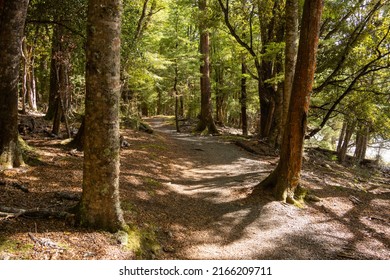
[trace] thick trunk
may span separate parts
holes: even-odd
[[[207,128],[209,133],[214,134],[218,134],[218,130],[214,122],[212,114],[211,99],[210,67],[210,42],[209,44],[210,37],[206,20],[201,20],[199,27],[200,33],[200,53],[202,57],[200,69],[201,79],[200,77],[201,100],[201,108],[200,119],[196,131],[203,131]],[[207,0],[199,0],[198,4],[200,13],[203,15],[206,13],[207,7]]]
[[[300,182],[300,177],[302,162],[303,147],[307,121],[307,116],[315,69],[315,62],[318,43],[318,38],[322,9],[322,0],[306,0],[304,6],[299,48],[291,99],[290,101],[287,125],[284,132],[279,163],[275,170],[269,176],[269,177],[259,184],[259,187],[271,187],[273,188],[276,199],[289,202],[294,202],[294,193]]]
[[[29,0],[15,0],[13,1],[0,1],[0,93],[0,169],[17,167],[23,164],[23,160],[18,143],[18,92],[19,70],[21,54],[21,46],[26,15]]]
[[[117,0],[110,1],[102,0],[90,0],[88,6],[86,90],[86,105],[84,151],[83,191],[79,209],[79,217],[81,225],[112,231],[122,229],[125,225],[119,199],[119,173],[120,169],[119,158],[120,147],[119,134],[119,112],[120,82],[120,35],[121,1]]]

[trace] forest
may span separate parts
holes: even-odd
[[[153,259],[157,260],[300,259],[319,259],[390,260],[390,0],[104,0],[0,0],[0,260],[116,260]]]

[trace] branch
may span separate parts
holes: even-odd
[[[16,208],[12,207],[0,206],[0,216],[4,216],[7,218],[27,217],[30,218],[52,218],[68,220],[74,219],[74,214],[68,212],[62,211],[56,211],[49,209],[42,209],[38,208],[34,209],[27,209]]]
[[[327,114],[326,114],[318,128],[314,129],[308,136],[309,138],[313,136],[323,128],[333,112],[335,111],[335,109],[338,105],[349,93],[353,91],[355,85],[359,80],[362,77],[372,72],[379,71],[379,70],[387,68],[389,66],[384,66],[372,69],[369,68],[376,62],[386,56],[390,54],[390,51],[378,57],[377,58],[371,61],[363,67],[361,69],[359,74],[354,78],[350,84],[345,90],[341,96],[335,101],[329,110]]]
[[[368,22],[373,16],[375,12],[376,11],[382,6],[381,1],[378,1],[371,11],[368,14],[362,22],[357,26],[349,37],[349,39],[345,48],[337,65],[333,71],[326,79],[322,84],[314,89],[313,90],[314,93],[317,93],[323,90],[332,80],[338,73],[346,61],[350,52],[354,46],[355,42],[357,42],[364,30]]]
[[[218,0],[224,16],[224,19],[225,23],[229,30],[231,35],[235,38],[235,40],[251,54],[251,56],[257,59],[257,56],[253,48],[241,39],[241,38],[237,33],[231,23],[229,19],[229,11],[228,0],[226,2],[226,8],[225,6],[222,1],[223,0]]]

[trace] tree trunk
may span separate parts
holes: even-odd
[[[177,88],[178,78],[178,67],[177,62],[175,62],[174,71],[175,72],[173,90],[175,98],[175,118],[176,130],[179,134],[180,131],[179,120],[179,96]],[[177,44],[176,47],[177,49]]]
[[[339,153],[341,149],[343,142],[343,140],[345,136],[347,125],[347,121],[344,119],[341,131],[340,132],[339,138],[337,146],[337,153]]]
[[[122,229],[125,225],[119,199],[119,173],[120,169],[119,156],[120,149],[119,132],[120,67],[121,0],[108,1],[104,0],[90,0],[88,4],[87,41],[86,100],[84,154],[83,191],[79,209],[79,218],[81,225],[107,230],[112,232]]]
[[[21,51],[21,46],[28,4],[29,0],[15,0],[13,1],[0,1],[0,132],[0,169],[11,168],[20,166],[24,164],[18,143],[18,88]]]
[[[224,119],[224,109],[223,111],[225,100],[225,95],[223,89],[223,73],[222,66],[216,66],[214,72],[216,88],[215,92],[216,96],[216,123],[220,125],[224,125],[225,120]]]
[[[263,181],[257,187],[268,187],[273,188],[276,199],[293,203],[295,202],[294,195],[296,189],[300,182],[300,177],[302,162],[303,147],[307,121],[307,116],[310,100],[310,95],[312,88],[314,78],[316,54],[318,45],[318,37],[323,6],[321,0],[305,0],[303,12],[302,25],[298,55],[289,109],[287,125],[284,132],[279,163],[274,171]]]
[[[242,74],[241,79],[241,96],[240,100],[241,106],[241,114],[242,132],[244,136],[248,136],[248,130],[247,109],[247,76],[246,78],[247,72],[247,67],[245,62],[245,58],[243,56],[242,61],[241,70]]]
[[[60,41],[62,27],[58,25],[54,25],[54,28],[52,38],[51,54],[50,73],[50,87],[48,107],[45,117],[48,120],[52,120],[54,117],[56,109],[56,101],[59,90],[58,71],[58,64],[59,64],[57,55],[61,49],[60,45],[61,39]]]
[[[196,130],[200,132],[208,128],[208,132],[212,134],[218,134],[218,130],[214,122],[212,114],[211,99],[210,67],[210,56],[209,33],[207,24],[207,20],[201,19],[199,24],[200,36],[200,53],[202,57],[201,60],[200,72],[201,76],[200,80],[201,100],[201,108],[200,119],[198,124]],[[207,13],[207,0],[198,0],[199,13],[203,16]]]
[[[280,136],[277,142],[281,143],[282,138],[285,128],[287,124],[287,119],[291,94],[292,89],[296,63],[298,47],[298,39],[299,35],[298,26],[299,19],[298,12],[299,9],[298,0],[286,0],[286,30],[285,39],[286,43],[285,52],[285,71],[284,88],[282,106],[282,119],[280,129]]]
[[[362,124],[360,128],[357,132],[356,135],[356,141],[355,154],[354,154],[357,165],[365,159],[368,142],[369,136],[369,126]]]
[[[348,148],[349,142],[354,132],[356,124],[356,121],[355,121],[351,123],[347,122],[349,123],[346,124],[345,133],[344,139],[343,139],[341,147],[338,153],[338,160],[340,163],[344,163],[345,161],[346,156]]]
[[[76,135],[69,145],[72,147],[76,148],[77,150],[82,151],[84,150],[84,146],[85,130],[85,117],[83,117],[82,120],[80,127]]]

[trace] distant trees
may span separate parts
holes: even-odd
[[[86,102],[84,152],[83,187],[83,191],[79,209],[79,217],[81,225],[113,231],[123,228],[125,224],[120,206],[119,195],[119,154],[120,150],[119,131],[120,68],[121,33],[121,1],[90,0],[88,6],[86,90]]]
[[[21,56],[21,50],[23,33],[29,0],[21,0],[9,1],[1,0],[0,5],[0,95],[0,169],[17,167],[23,164],[23,160],[18,143],[18,93],[19,71]]]

